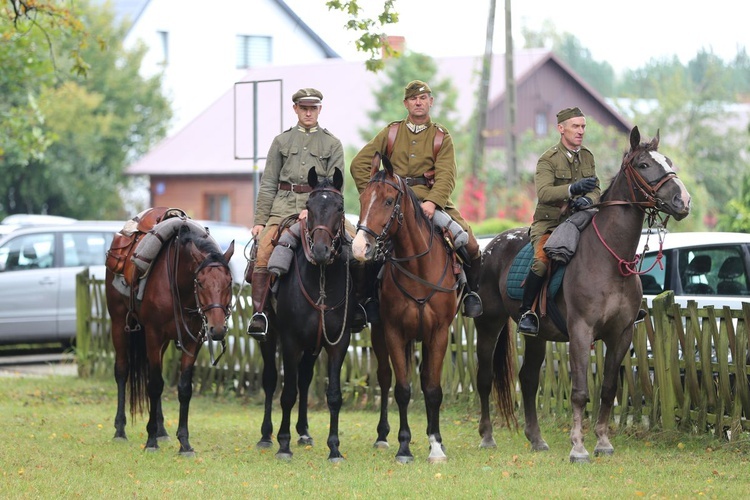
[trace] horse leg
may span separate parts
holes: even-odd
[[[445,350],[447,346],[447,331],[445,336],[446,342],[437,342],[433,341],[430,346],[426,341],[423,345],[423,356],[424,360],[420,376],[421,384],[425,400],[425,406],[427,417],[427,433],[430,446],[430,452],[428,458],[428,463],[439,463],[447,461],[439,426],[439,412],[443,397],[442,388],[440,384],[440,378]]]
[[[412,354],[403,341],[394,341],[397,345],[393,347],[389,346],[389,353],[396,379],[394,391],[394,396],[399,408],[399,413],[400,423],[398,436],[399,446],[396,456],[396,460],[401,463],[409,463],[413,461],[413,456],[410,450],[411,433],[409,428],[407,411],[411,396],[411,390],[409,378],[409,366],[408,359]]]
[[[380,392],[380,416],[377,428],[377,438],[374,444],[374,448],[389,448],[387,437],[390,431],[390,426],[388,420],[388,406],[390,389],[392,381],[392,373],[382,325],[371,325],[371,339],[372,347],[378,363],[377,370],[377,375]]]
[[[192,383],[194,368],[195,357],[193,357],[183,354],[181,372],[178,382],[179,418],[177,433],[177,437],[180,444],[179,454],[183,456],[193,456],[195,453],[189,442],[189,435],[188,422],[189,408],[193,390]],[[198,349],[196,349],[195,356],[198,354]]]
[[[162,399],[160,398],[158,403],[157,416],[157,441],[169,441],[170,438],[164,424],[164,419],[162,403]]]
[[[129,336],[124,333],[124,326],[113,320],[112,325],[112,340],[114,345],[115,355],[114,377],[117,385],[117,409],[114,424],[116,430],[113,439],[125,441],[127,440],[125,429],[127,421],[126,410],[126,387],[129,370],[128,359],[128,346],[126,340]]]
[[[632,331],[633,327],[629,325],[630,335],[625,332],[618,339],[615,345],[607,345],[607,350],[605,356],[605,362],[603,383],[601,393],[601,402],[599,415],[595,428],[595,433],[597,437],[597,442],[594,452],[595,456],[605,455],[608,456],[614,454],[614,448],[610,442],[609,437],[609,423],[612,409],[617,388],[617,382],[619,375],[619,369],[629,347],[632,339]]]
[[[269,337],[266,342],[259,343],[263,360],[262,385],[265,396],[264,401],[264,415],[261,427],[261,438],[256,445],[256,448],[269,448],[273,446],[272,435],[273,431],[272,416],[273,398],[278,380],[278,375],[276,367],[276,354],[277,344],[274,329],[269,329]]]
[[[569,348],[570,352],[571,379],[571,401],[573,412],[573,420],[570,433],[570,437],[572,448],[569,455],[570,463],[585,463],[590,461],[589,454],[584,445],[583,422],[585,407],[588,400],[588,385],[587,374],[590,352],[591,338],[586,338],[571,339]],[[569,325],[570,331],[576,331],[576,325]]]
[[[157,437],[158,425],[158,410],[163,390],[164,385],[160,352],[156,355],[160,357],[156,361],[149,359],[149,372],[147,388],[149,397],[149,419],[146,426],[147,434],[147,441],[145,447],[145,451],[156,451],[159,449]]]
[[[540,373],[541,366],[545,356],[546,343],[541,339],[526,337],[523,361],[519,374],[519,378],[523,402],[525,423],[524,428],[525,435],[530,442],[532,451],[549,451],[549,446],[542,437],[538,421],[536,406],[536,397],[539,385]]]
[[[317,358],[310,353],[305,352],[299,364],[298,378],[299,400],[298,417],[296,426],[296,430],[299,436],[298,445],[307,446],[314,446],[314,441],[309,433],[308,410],[309,388],[313,378],[314,372],[314,368]]]
[[[493,352],[499,335],[504,334],[503,329],[496,331],[496,321],[487,321],[486,313],[475,319],[477,348],[477,390],[480,401],[480,418],[478,430],[481,438],[480,448],[497,448],[493,435],[492,421],[490,417],[490,397],[493,380]]]
[[[291,425],[291,412],[296,402],[298,394],[297,388],[298,384],[298,367],[300,360],[300,356],[292,352],[286,352],[290,349],[283,348],[284,381],[280,401],[282,409],[282,419],[277,437],[279,445],[279,449],[276,454],[277,459],[291,459],[293,455],[290,447],[291,437],[290,427]]]
[[[339,416],[343,401],[342,398],[340,378],[341,374],[341,370],[348,346],[348,341],[346,346],[342,345],[336,346],[337,348],[328,350],[328,377],[329,381],[326,394],[330,418],[329,425],[329,432],[327,442],[330,452],[328,458],[330,462],[339,462],[344,460],[339,448],[340,444],[339,437]]]

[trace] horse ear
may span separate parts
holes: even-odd
[[[228,263],[233,255],[234,251],[235,242],[233,239],[232,241],[228,248],[224,254],[227,263]]]
[[[653,143],[655,148],[659,148],[658,147],[660,140],[660,131],[661,130],[657,129],[656,135],[652,142]]]
[[[634,126],[631,132],[630,137],[630,142],[631,150],[634,150],[639,146],[640,142],[640,133],[637,126]]]
[[[313,189],[317,186],[318,182],[318,177],[316,172],[315,167],[311,167],[308,172],[308,185]]]
[[[393,177],[393,166],[390,160],[387,156],[383,156],[383,164],[384,168],[389,176]]]
[[[371,178],[375,176],[375,175],[378,171],[380,167],[381,159],[381,154],[377,151],[372,158],[371,167],[371,171],[370,176]]]
[[[343,184],[344,180],[343,175],[340,169],[336,168],[334,170],[333,181],[333,185],[336,190],[341,191]]]

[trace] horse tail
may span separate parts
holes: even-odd
[[[493,356],[493,386],[498,410],[508,427],[518,427],[518,422],[515,413],[514,395],[515,391],[514,379],[516,354],[512,337],[510,333],[507,320],[501,330],[496,343]]]
[[[130,402],[130,409],[131,417],[135,420],[136,414],[143,414],[144,409],[149,410],[149,399],[147,395],[148,371],[148,360],[146,348],[146,338],[144,328],[128,332],[129,342],[129,347],[128,351],[129,359],[129,368],[128,379]]]

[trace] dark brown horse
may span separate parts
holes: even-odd
[[[603,340],[606,350],[600,410],[595,427],[596,440],[595,455],[611,455],[615,450],[610,442],[608,426],[616,392],[619,368],[632,340],[634,325],[642,300],[641,282],[635,269],[637,247],[644,219],[652,226],[658,217],[684,219],[690,212],[690,197],[683,184],[677,177],[669,159],[658,152],[659,134],[649,142],[640,143],[640,134],[636,126],[630,134],[630,150],[626,152],[620,170],[602,196],[594,220],[581,232],[577,250],[567,266],[562,283],[562,292],[554,299],[564,319],[567,335],[547,316],[541,318],[539,337],[526,337],[523,363],[519,373],[525,420],[525,434],[534,451],[549,450],[541,435],[536,412],[536,399],[546,341],[569,342],[573,419],[570,435],[572,446],[569,457],[572,462],[587,462],[590,456],[584,445],[582,422],[588,396],[587,373],[592,341]],[[481,403],[480,433],[483,447],[494,446],[488,401],[493,382],[493,349],[494,353],[494,380],[500,412],[509,424],[515,421],[512,403],[514,361],[507,327],[509,316],[518,322],[520,301],[511,299],[508,292],[508,273],[514,258],[529,241],[528,228],[508,230],[496,237],[484,250],[483,276],[480,289],[485,313],[477,319],[478,387]]]
[[[107,269],[105,288],[112,329],[112,338],[115,350],[115,378],[118,389],[118,401],[115,422],[115,439],[126,439],[125,427],[126,423],[125,407],[126,385],[129,385],[131,416],[135,417],[145,407],[149,409],[149,419],[146,427],[148,434],[145,450],[150,451],[158,450],[158,438],[165,438],[161,400],[164,384],[162,373],[162,357],[171,341],[181,352],[180,374],[177,387],[180,406],[177,435],[180,445],[179,454],[191,456],[194,452],[189,442],[188,414],[192,391],[193,366],[204,341],[224,341],[232,300],[232,278],[228,263],[234,251],[234,241],[223,255],[219,246],[203,227],[189,219],[175,221],[170,219],[167,236],[150,267],[141,299],[137,300],[134,309],[130,310],[130,298],[114,287],[114,279],[122,279]]]
[[[408,424],[407,411],[411,396],[410,377],[414,343],[421,340],[423,348],[420,376],[427,416],[427,433],[431,450],[428,459],[431,463],[446,461],[440,432],[439,413],[442,401],[441,372],[449,338],[449,328],[457,310],[457,279],[452,258],[442,238],[422,211],[419,201],[404,179],[395,174],[388,158],[383,156],[384,169],[380,170],[380,155],[375,155],[370,181],[360,196],[360,222],[352,247],[355,258],[364,261],[382,255],[385,261],[379,290],[381,326],[372,326],[372,342],[378,361],[378,376],[381,392],[381,412],[376,446],[385,446],[389,427],[387,419],[387,403],[391,380],[389,358],[396,378],[394,393],[400,414],[399,447],[396,458],[400,463],[414,460],[410,450],[411,432]]]
[[[328,438],[329,462],[343,461],[338,432],[340,410],[343,403],[340,380],[341,369],[350,343],[350,327],[356,303],[350,265],[351,252],[344,230],[344,200],[341,191],[344,175],[336,168],[333,178],[319,179],[314,167],[308,173],[308,185],[312,187],[306,206],[307,218],[299,223],[300,238],[293,251],[289,270],[280,276],[274,302],[274,312],[269,317],[269,337],[261,346],[264,361],[263,382],[266,403],[259,447],[269,447],[272,431],[271,408],[276,382],[275,350],[277,337],[281,347],[284,371],[284,380],[281,397],[282,418],[278,434],[279,449],[276,457],[289,460],[293,454],[291,447],[291,412],[299,397],[299,410],[296,429],[300,436],[299,444],[314,444],[309,432],[307,416],[308,390],[313,377],[314,366],[322,349],[326,351],[328,364],[326,398],[330,416]],[[285,235],[280,238],[280,244],[285,243]]]

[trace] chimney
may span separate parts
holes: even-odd
[[[384,41],[388,45],[390,46],[390,51],[393,52],[403,53],[405,48],[405,37],[401,36],[387,36]],[[390,56],[387,49],[385,45],[382,48],[382,59],[388,59]]]

